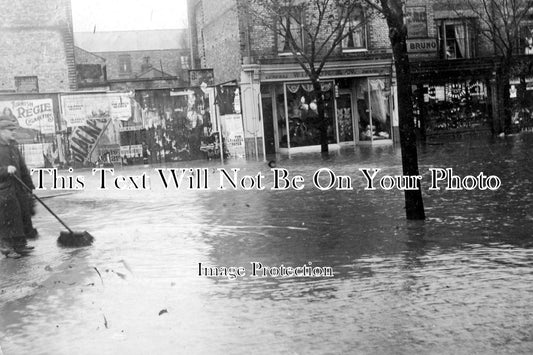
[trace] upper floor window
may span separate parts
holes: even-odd
[[[292,49],[297,52],[302,50],[304,44],[302,27],[304,18],[303,9],[297,6],[293,6],[284,10],[282,15],[279,16],[277,26],[277,49],[279,54],[282,55],[292,54]]]
[[[533,24],[529,24],[529,25],[522,26],[519,47],[519,54],[522,54],[533,55]]]
[[[145,72],[151,68],[152,68],[152,65],[150,61],[150,57],[149,56],[145,56],[144,58],[143,56],[143,61],[141,65],[141,72]]]
[[[474,57],[475,39],[473,35],[473,27],[471,22],[467,21],[442,21],[438,26],[439,41],[441,58],[446,59],[455,59],[470,58]]]
[[[127,74],[131,74],[132,70],[131,65],[131,57],[128,53],[127,55],[119,55],[118,59],[119,67],[119,74],[123,75]]]
[[[343,40],[342,45],[343,51],[347,52],[352,51],[359,50],[367,48],[366,29],[365,19],[364,12],[362,7],[359,7],[353,11],[350,18],[347,22],[344,31],[346,36]]]
[[[189,60],[189,56],[180,56],[180,68],[183,69],[190,69]]]

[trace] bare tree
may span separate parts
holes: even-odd
[[[389,30],[389,37],[392,47],[396,72],[400,139],[402,161],[403,175],[408,176],[419,176],[417,147],[413,111],[410,66],[406,43],[407,37],[407,28],[404,18],[404,0],[365,0],[365,2],[386,19]],[[425,217],[421,187],[419,183],[417,190],[405,190],[405,201],[406,215],[407,219],[418,220],[423,220]]]
[[[321,152],[328,153],[328,146],[327,130],[330,118],[325,116],[325,105],[320,78],[325,65],[339,47],[343,40],[359,29],[368,20],[370,13],[357,26],[353,26],[351,21],[356,13],[361,7],[361,1],[345,0],[252,0],[243,2],[246,12],[259,24],[276,33],[278,39],[282,42],[284,51],[288,51],[305,72],[311,82],[313,88],[312,97],[316,101],[318,114],[314,124],[320,133]]]
[[[475,17],[480,24],[477,32],[495,46],[495,54],[501,58],[499,73],[498,95],[500,102],[500,116],[504,118],[503,127],[498,127],[499,132],[503,129],[507,134],[511,129],[511,110],[509,90],[510,86],[510,80],[512,76],[522,76],[523,71],[528,69],[528,65],[524,66],[523,62],[515,60],[517,55],[520,54],[519,47],[523,39],[522,27],[530,18],[533,7],[533,2],[529,0],[460,0],[448,0],[449,7],[455,12],[456,16],[460,18]]]
[[[401,0],[310,0],[306,1],[288,0],[251,0],[247,6],[248,13],[262,25],[276,32],[277,36],[284,41],[285,48],[289,50],[305,72],[312,83],[318,108],[318,125],[322,152],[328,152],[327,131],[328,120],[324,115],[324,101],[321,89],[320,76],[325,65],[345,38],[358,29],[350,21],[362,4],[366,7],[365,20],[358,25],[362,26],[376,16],[385,16],[389,29],[389,36],[393,51],[396,71],[399,119],[403,174],[407,176],[419,176],[416,139],[412,108],[412,98],[409,61],[406,44],[407,32]],[[405,203],[407,219],[425,219],[421,188],[420,184],[417,190],[405,190]],[[290,27],[294,25],[298,26],[307,40],[305,47],[293,34]],[[307,10],[304,18],[298,10]]]

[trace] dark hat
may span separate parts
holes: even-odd
[[[18,126],[11,118],[4,116],[0,116],[0,130],[14,130],[18,128]]]

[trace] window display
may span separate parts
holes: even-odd
[[[369,141],[391,139],[391,122],[389,108],[389,100],[390,92],[385,89],[385,78],[378,78],[374,79],[361,79],[357,86],[357,106],[359,117],[359,141]]]
[[[441,86],[424,86],[424,101],[427,106],[427,117],[425,117],[425,127],[427,134],[437,133],[446,131],[457,130],[485,128],[489,126],[488,119],[488,104],[486,87],[482,82],[476,81],[462,82],[448,83]],[[415,110],[415,117],[419,120],[424,119],[419,115],[418,110]]]
[[[319,128],[321,123],[319,116],[317,103],[313,96],[313,88],[311,83],[285,84],[286,102],[283,94],[277,94],[278,128],[278,134],[280,138],[279,145],[281,148],[320,145],[320,132]],[[333,86],[331,82],[322,83],[322,93],[324,96],[324,120],[326,120],[327,126],[328,143],[336,143],[336,133],[334,125],[333,108]],[[287,113],[287,117],[285,119],[285,113]]]
[[[337,98],[337,115],[339,135],[339,142],[350,142],[354,140],[353,128],[352,119],[352,106],[351,93],[341,93]]]

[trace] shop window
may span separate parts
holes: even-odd
[[[363,50],[367,48],[366,33],[366,27],[364,13],[362,7],[358,7],[360,8],[355,9],[347,23],[344,31],[346,36],[343,40],[342,47],[344,52]]]
[[[473,27],[472,22],[466,21],[444,21],[439,24],[438,30],[441,56],[444,59],[457,59],[470,58],[474,57],[475,39],[473,35]]]
[[[351,92],[343,92],[338,95],[337,100],[336,109],[337,110],[336,115],[338,124],[339,138],[339,142],[350,142],[354,141],[353,129],[352,116],[352,107]]]
[[[422,117],[418,117],[418,120],[425,120],[425,126],[426,134],[430,135],[453,130],[476,129],[484,129],[489,126],[489,103],[487,95],[487,89],[482,81],[471,81],[447,83],[439,86],[426,86],[427,94],[424,94],[424,103],[426,106],[426,114]]]
[[[119,55],[118,59],[119,65],[119,74],[122,75],[127,75],[131,74],[132,70],[131,65],[131,57],[128,53],[128,55]]]
[[[278,128],[278,134],[280,138],[279,145],[281,148],[320,145],[320,122],[316,100],[314,98],[313,87],[311,83],[287,83],[285,86],[286,98],[282,94],[277,96]],[[327,131],[328,143],[336,143],[336,131],[334,123],[333,110],[334,105],[333,100],[333,84],[330,82],[321,83],[324,100],[324,118],[327,122]]]
[[[279,55],[290,55],[293,53],[291,49],[293,49],[297,52],[303,50],[304,43],[302,25],[303,27],[304,13],[302,7],[293,6],[284,10],[282,15],[280,15],[277,26],[277,47]]]
[[[389,109],[390,89],[385,88],[387,83],[386,78],[378,78],[374,79],[363,79],[358,82],[357,89],[357,108],[359,119],[359,141],[373,141],[391,139],[391,119]]]

